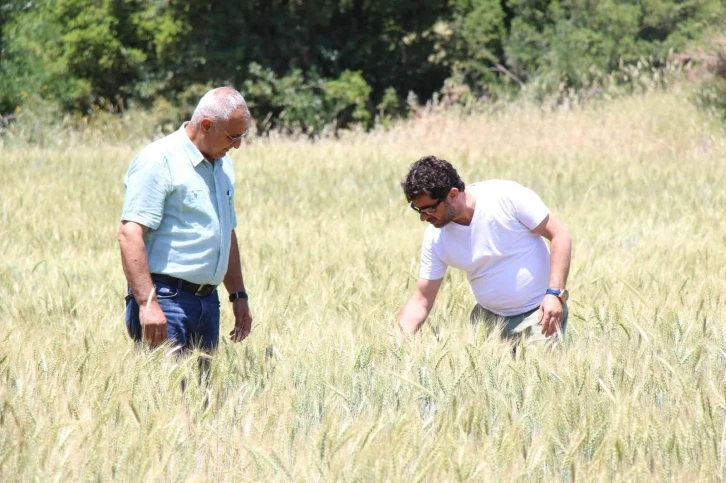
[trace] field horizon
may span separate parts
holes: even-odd
[[[254,139],[231,154],[236,173],[237,233],[254,321],[251,336],[239,345],[228,341],[233,320],[223,287],[221,341],[207,389],[193,383],[182,393],[181,380],[194,380],[197,354],[181,360],[168,355],[168,348],[139,351],[127,337],[123,320],[124,279],[115,235],[123,201],[123,177],[130,160],[149,138],[128,144],[100,137],[94,142],[0,147],[0,335],[0,478],[4,481],[50,480],[187,481],[712,481],[726,478],[726,194],[726,130],[692,106],[687,85],[570,109],[546,111],[524,102],[469,116],[434,111],[393,127],[313,142],[282,138]],[[467,321],[474,301],[463,273],[450,269],[434,308],[422,331],[399,347],[394,318],[414,286],[424,226],[406,204],[399,185],[411,162],[430,153],[451,161],[466,183],[495,178],[513,179],[535,191],[573,233],[568,336],[553,355],[526,348],[513,358],[510,345]]]

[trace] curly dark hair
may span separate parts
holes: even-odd
[[[455,168],[447,161],[431,155],[421,158],[410,166],[409,172],[405,179],[401,184],[406,198],[409,202],[422,195],[427,194],[433,199],[438,200],[444,199],[452,187],[456,187],[462,193],[465,189],[465,185],[459,176]]]

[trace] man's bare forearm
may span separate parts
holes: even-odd
[[[397,318],[402,331],[407,335],[411,335],[417,332],[423,324],[428,316],[430,309],[427,307],[425,299],[421,300],[417,298],[411,298],[404,306],[398,314]]]
[[[227,271],[223,282],[228,292],[232,293],[241,291],[245,291],[245,288],[241,265],[241,259],[236,234],[234,230],[232,230],[231,237],[231,244]]]
[[[120,226],[117,236],[120,246],[122,266],[125,275],[130,288],[136,301],[140,305],[146,304],[151,294],[152,300],[156,298],[153,291],[153,283],[151,279],[142,230],[136,227],[130,226],[127,223]]]
[[[398,314],[397,318],[402,331],[407,335],[411,335],[418,331],[425,321],[433,307],[435,300],[443,279],[434,280],[419,279],[411,297]]]
[[[571,261],[571,235],[566,231],[552,238],[550,245],[551,257],[550,270],[549,287],[558,288],[565,288],[567,280]]]

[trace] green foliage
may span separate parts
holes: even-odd
[[[51,103],[65,111],[87,115],[99,111],[119,112],[131,106],[162,109],[162,122],[176,124],[193,108],[200,86],[233,85],[242,89],[249,101],[260,132],[276,129],[315,135],[330,127],[335,130],[354,123],[370,128],[375,118],[388,119],[405,113],[406,98],[427,100],[438,94],[465,102],[517,92],[531,82],[546,94],[565,88],[581,88],[648,58],[654,69],[665,65],[671,51],[681,49],[724,17],[726,0],[511,0],[310,0],[222,0],[215,2],[120,0],[7,0],[0,5],[0,115],[9,115],[33,99]]]
[[[336,129],[354,122],[369,125],[372,118],[369,108],[369,100],[372,89],[359,72],[344,71],[338,79],[328,81],[316,75],[309,75],[307,80],[300,69],[295,69],[286,76],[277,77],[273,71],[254,63],[249,66],[249,75],[244,84],[244,91],[247,95],[250,108],[255,111],[268,113],[267,117],[258,125],[258,130],[265,132],[274,129],[289,133],[302,133],[312,136],[331,124]]]
[[[617,70],[624,64],[632,64],[643,58],[651,58],[659,64],[665,64],[670,51],[684,48],[688,41],[698,37],[703,27],[718,21],[723,16],[724,0],[650,0],[639,2],[620,0],[557,0],[550,2],[532,2],[528,0],[513,0],[509,3],[513,17],[510,31],[505,47],[505,62],[517,76],[525,80],[540,77],[548,78],[554,87],[564,79],[568,85],[579,86],[592,76]]]
[[[479,91],[496,81],[496,66],[501,67],[500,61],[503,51],[503,46],[506,35],[504,20],[505,13],[499,0],[464,0],[456,2],[455,6],[454,19],[451,24],[451,40],[447,48],[451,60],[452,76],[461,82],[465,83]]]
[[[141,2],[126,0],[58,0],[55,4],[56,18],[62,29],[61,41],[62,51],[56,61],[72,77],[77,79],[85,88],[85,92],[79,92],[70,99],[82,104],[85,100],[91,103],[100,103],[107,102],[114,106],[120,106],[134,94],[134,87],[140,68],[148,58],[139,46],[144,40],[139,37],[134,20],[134,11],[139,8]]]
[[[141,1],[125,0],[59,0],[42,2],[32,8],[16,14],[4,28],[5,49],[2,53],[3,74],[2,81],[7,90],[3,89],[1,102],[5,108],[18,100],[18,92],[28,92],[57,103],[68,110],[86,111],[95,105],[117,110],[135,96],[137,82],[147,56],[141,47],[144,43],[143,31],[134,20]]]
[[[703,84],[697,95],[697,103],[702,107],[710,111],[720,119],[726,122],[726,78],[718,76],[714,76]]]
[[[31,93],[45,93],[47,97],[52,97],[56,90],[68,89],[67,83],[62,81],[56,83],[43,61],[43,56],[48,53],[46,47],[54,37],[58,35],[55,25],[49,22],[50,15],[47,11],[40,12],[36,15],[24,15],[18,10],[14,13],[19,17],[12,17],[4,24],[2,49],[0,59],[0,114],[7,114],[18,110]]]
[[[181,91],[186,84],[209,82],[249,87],[265,98],[255,101],[254,116],[258,119],[269,119],[269,125],[295,129],[296,122],[277,118],[281,115],[305,120],[306,127],[318,132],[329,115],[312,111],[302,116],[292,114],[300,109],[325,109],[327,82],[344,79],[345,71],[359,72],[362,80],[371,87],[370,98],[379,101],[388,86],[404,93],[412,89],[426,98],[437,90],[447,75],[446,69],[439,65],[427,62],[433,39],[425,33],[445,11],[445,1],[437,0],[424,4],[411,0],[353,2],[337,0],[320,0],[303,3],[279,0],[265,1],[195,3],[170,2],[150,8],[145,21],[146,28],[154,32],[153,42],[156,61],[155,70],[148,75],[167,92]],[[358,109],[355,118],[367,121],[373,111],[371,107],[367,116]],[[302,93],[289,92],[296,88],[305,89]]]
[[[345,70],[338,79],[327,82],[325,89],[325,98],[329,108],[329,112],[333,113],[339,124],[347,122],[342,116],[348,117],[352,120],[362,123],[366,125],[370,123],[372,117],[368,107],[370,94],[372,90],[365,80],[360,72],[353,72]]]
[[[384,91],[383,97],[376,107],[377,113],[377,121],[387,126],[393,118],[399,114],[400,114],[401,106],[398,96],[394,88],[390,87]]]
[[[268,113],[264,119],[258,119],[258,130],[266,132],[273,128],[289,133],[301,133],[312,134],[322,129],[325,125],[325,115],[323,97],[319,94],[322,90],[320,78],[314,78],[307,82],[300,69],[294,69],[287,76],[279,77],[271,69],[263,67],[255,62],[249,65],[249,75],[243,86],[243,91],[247,97],[250,109],[254,112]]]
[[[721,50],[711,62],[712,73],[702,84],[696,95],[696,103],[702,108],[710,112],[723,121],[726,121],[726,45],[720,45]]]

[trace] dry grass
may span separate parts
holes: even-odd
[[[238,231],[255,320],[252,336],[240,346],[224,340],[215,359],[206,410],[202,388],[194,384],[182,394],[179,381],[193,377],[195,361],[165,358],[164,351],[136,351],[125,334],[122,311],[124,287],[115,233],[123,197],[122,178],[130,158],[142,144],[59,144],[57,148],[5,148],[0,153],[0,478],[5,481],[151,480],[156,481],[374,481],[601,481],[624,480],[686,481],[723,479],[726,468],[726,299],[726,194],[726,135],[706,123],[677,89],[569,112],[543,113],[532,107],[514,104],[498,113],[466,118],[436,113],[385,132],[351,135],[340,141],[257,141],[236,152]],[[474,303],[463,274],[451,271],[425,331],[399,349],[392,339],[392,317],[411,292],[423,227],[406,205],[398,185],[410,162],[429,152],[453,161],[467,182],[500,176],[531,186],[569,226],[574,238],[570,329],[563,349],[551,356],[527,350],[515,359],[506,345],[468,324],[468,312]],[[232,326],[230,307],[223,303],[223,334]]]

